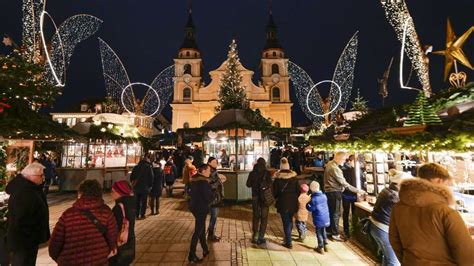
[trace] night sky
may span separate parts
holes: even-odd
[[[278,35],[287,57],[307,71],[315,82],[325,79],[331,79],[340,53],[355,31],[359,30],[359,51],[354,83],[353,98],[356,88],[360,88],[361,95],[369,101],[369,106],[373,108],[381,107],[377,79],[381,77],[392,56],[396,57],[389,81],[389,96],[386,100],[389,105],[412,102],[417,92],[401,90],[398,83],[398,55],[400,45],[392,28],[387,21],[379,0],[339,0],[335,1],[297,0],[274,0],[272,9],[275,22],[279,30]],[[96,35],[78,45],[72,58],[67,73],[67,85],[55,105],[57,111],[65,110],[89,97],[104,97],[105,89],[97,37],[104,39],[115,51],[124,63],[131,81],[150,83],[161,70],[172,64],[184,37],[184,26],[187,20],[188,0],[97,0],[93,1],[75,0],[48,0],[47,10],[59,25],[69,16],[81,13],[94,15],[105,21]],[[269,7],[268,0],[250,0],[228,1],[194,0],[192,4],[193,17],[197,30],[197,41],[202,53],[206,84],[209,80],[208,72],[218,67],[226,58],[229,43],[234,37],[237,41],[240,57],[244,66],[257,72],[263,47],[265,43],[265,29],[268,19]],[[422,43],[434,45],[434,50],[445,50],[446,18],[451,17],[455,32],[460,35],[474,24],[474,0],[406,0]],[[21,0],[0,0],[0,34],[7,33],[17,42],[21,42]],[[449,86],[443,79],[444,56],[430,55],[430,77],[434,92]],[[304,121],[294,93],[291,98],[295,104],[292,111],[294,125]],[[463,48],[467,55],[474,64],[474,33]],[[474,79],[474,72],[462,66],[460,70],[467,71],[469,81]],[[0,53],[7,53],[7,49],[0,43]],[[411,85],[420,87],[414,75]],[[168,107],[163,113],[170,119],[170,112]]]

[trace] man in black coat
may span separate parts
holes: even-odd
[[[144,219],[146,211],[147,205],[147,197],[151,190],[153,183],[154,176],[152,166],[149,158],[146,156],[134,167],[130,176],[130,181],[133,185],[134,193],[136,197],[136,215],[137,219]]]
[[[8,207],[8,218],[7,241],[8,246],[12,254],[12,265],[35,265],[39,244],[46,242],[50,238],[49,223],[49,211],[42,185],[44,181],[44,173],[43,175],[44,166],[39,163],[31,163],[22,170],[21,174],[14,178],[6,187],[6,192],[10,195]]]

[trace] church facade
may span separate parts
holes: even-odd
[[[175,68],[173,101],[171,105],[172,109],[172,131],[182,128],[200,128],[216,114],[215,110],[218,105],[218,97],[221,79],[226,67],[226,60],[222,63],[220,67],[210,72],[211,81],[208,85],[204,85],[202,77],[202,67],[203,63],[200,51],[195,40],[195,28],[190,11],[185,30],[186,35],[177,57],[174,61]],[[252,80],[254,72],[240,65],[239,70],[242,76],[242,84],[246,90],[247,98],[252,109],[259,109],[264,117],[269,118],[273,125],[279,127],[291,127],[291,110],[292,104],[289,91],[288,58],[285,58],[284,52],[277,39],[277,29],[270,12],[266,33],[266,43],[262,53],[261,63],[260,67],[262,75],[258,86]]]

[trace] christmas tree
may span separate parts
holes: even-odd
[[[245,88],[241,85],[242,77],[238,68],[240,65],[240,61],[238,56],[237,47],[235,40],[233,40],[229,47],[228,57],[226,63],[226,68],[224,73],[221,79],[221,84],[219,92],[219,106],[217,107],[217,111],[225,110],[230,109],[248,109],[248,102],[246,96]]]
[[[367,101],[361,96],[360,95],[360,91],[358,88],[357,92],[357,96],[351,104],[352,104],[352,111],[357,111],[361,113],[362,115],[368,112]]]
[[[1,95],[0,102],[0,113],[18,104],[27,104],[32,110],[38,110],[44,106],[51,106],[54,101],[61,93],[60,88],[54,86],[44,78],[44,74],[45,70],[43,66],[27,59],[27,54],[18,50],[14,50],[12,54],[4,56],[0,54],[0,91]]]
[[[408,114],[408,119],[404,122],[404,126],[423,125],[438,125],[443,123],[436,113],[433,107],[429,105],[426,97],[421,90],[414,103],[410,108]]]

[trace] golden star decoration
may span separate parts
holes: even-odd
[[[470,63],[463,51],[462,47],[472,32],[474,32],[474,25],[458,38],[456,40],[456,36],[452,27],[449,17],[447,21],[446,46],[445,50],[432,52],[435,54],[441,55],[445,55],[445,64],[444,79],[446,80],[448,76],[453,64],[455,60],[459,62],[472,70],[474,70],[473,66]]]

